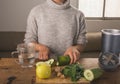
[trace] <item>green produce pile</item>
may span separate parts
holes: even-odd
[[[79,64],[73,64],[66,66],[62,71],[62,72],[66,77],[70,77],[72,81],[76,81],[80,79],[82,77],[83,77],[84,68]]]
[[[84,69],[82,65],[76,63],[76,64],[67,65],[64,69],[63,67],[62,74],[64,74],[65,77],[70,77],[71,79],[71,81],[77,81],[82,77],[83,79],[83,76],[86,80],[90,81],[94,81],[93,80],[98,78],[101,77],[102,73],[103,75],[103,71],[99,68],[88,69]]]

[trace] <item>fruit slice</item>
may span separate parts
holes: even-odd
[[[68,65],[70,62],[70,57],[68,56],[60,56],[58,57],[58,61],[57,65],[61,66]]]
[[[91,81],[100,77],[103,73],[103,71],[99,68],[96,68],[92,69],[88,69],[84,71],[84,76],[87,80]]]
[[[47,61],[44,62],[47,63],[50,65],[52,65],[53,64],[55,60],[54,59],[50,59]]]

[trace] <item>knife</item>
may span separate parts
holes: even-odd
[[[15,76],[11,76],[7,78],[7,80],[6,84],[12,84],[13,80],[17,79],[16,78]]]

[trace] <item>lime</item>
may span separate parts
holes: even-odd
[[[70,62],[70,57],[68,56],[59,56],[58,59],[58,64],[59,66],[68,65]]]
[[[51,67],[48,63],[42,62],[40,62],[36,64],[36,76],[39,78],[50,78],[51,74]]]

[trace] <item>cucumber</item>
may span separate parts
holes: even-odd
[[[99,68],[96,68],[92,69],[86,69],[83,74],[84,74],[84,77],[89,81],[93,81],[95,79],[99,78],[103,73],[103,71]]]
[[[68,56],[60,56],[56,59],[58,59],[57,65],[60,66],[68,65],[70,62],[70,57]]]

